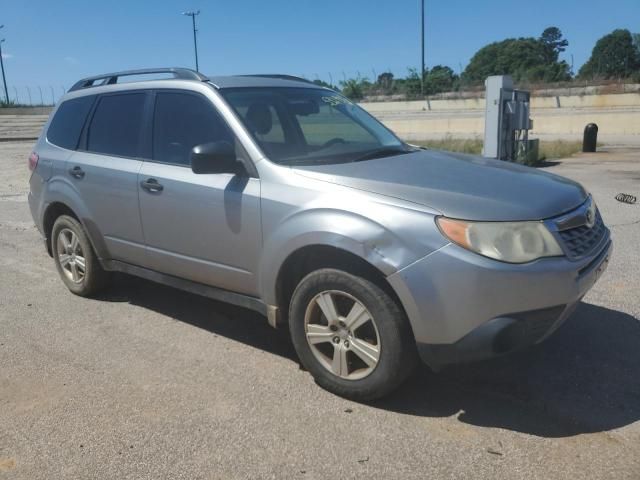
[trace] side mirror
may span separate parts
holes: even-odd
[[[234,147],[229,142],[221,141],[197,145],[192,149],[190,157],[191,168],[194,173],[199,174],[228,173],[239,174],[245,171],[242,163],[237,160]]]

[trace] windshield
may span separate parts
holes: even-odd
[[[314,88],[240,88],[221,90],[221,93],[243,121],[245,126],[271,161],[283,164],[318,164],[350,162],[407,152],[410,148],[373,117],[341,95],[329,90]]]

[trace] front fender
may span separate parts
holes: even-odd
[[[423,256],[432,249],[439,248],[440,245],[428,246],[421,242],[416,242],[414,236],[405,236],[406,230],[399,225],[416,227],[416,218],[425,223],[424,213],[396,208],[392,217],[385,217],[388,223],[395,224],[398,228],[393,228],[369,217],[353,212],[328,208],[318,208],[299,211],[284,220],[266,235],[258,275],[258,286],[261,297],[267,304],[276,305],[276,284],[281,267],[289,256],[301,248],[316,245],[331,246],[351,253],[361,258],[388,276]],[[410,217],[418,215],[414,220]]]

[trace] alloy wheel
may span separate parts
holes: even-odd
[[[304,321],[306,340],[314,356],[324,368],[340,378],[351,380],[361,379],[371,374],[375,369],[379,361],[381,349],[380,338],[374,318],[360,300],[345,292],[336,290],[328,290],[317,294],[310,302],[307,307]]]
[[[74,283],[80,283],[84,279],[86,272],[86,261],[77,235],[71,229],[65,228],[59,232],[56,245],[58,260],[62,270],[67,278]]]

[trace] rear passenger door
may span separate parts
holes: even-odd
[[[89,212],[89,218],[83,221],[92,232],[96,241],[103,240],[111,258],[131,263],[139,263],[145,252],[138,205],[138,194],[137,175],[142,165],[141,155],[143,127],[149,94],[146,90],[99,95],[85,127],[78,150],[67,160],[66,172]]]
[[[260,179],[242,175],[226,174],[193,174],[190,164],[190,152],[194,146],[217,141],[226,141],[236,146],[237,155],[246,155],[240,144],[210,100],[199,93],[176,90],[158,90],[154,97],[151,143],[151,158],[144,162],[138,178],[140,186],[140,209],[147,250],[148,267],[158,271],[197,282],[251,295],[257,294],[255,274],[261,244],[260,201]]]

